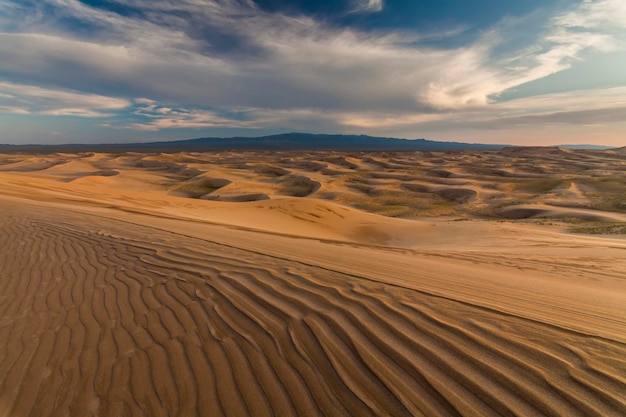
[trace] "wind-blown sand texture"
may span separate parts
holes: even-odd
[[[500,151],[451,153],[231,152],[165,155],[107,154],[0,155],[0,416],[343,416],[499,416],[624,416],[626,407],[626,151],[569,151],[557,148],[513,148]]]

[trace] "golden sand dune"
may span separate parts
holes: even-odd
[[[624,223],[624,159],[611,152],[531,151],[438,154],[240,153],[152,155],[54,155],[46,157],[11,155],[0,159],[0,416],[343,416],[500,416],[626,416],[626,241],[622,235],[589,233],[619,233]],[[211,201],[232,195],[265,194],[266,200],[242,202]],[[502,219],[516,210],[544,210],[525,220]],[[388,218],[375,213],[392,214],[419,219]],[[549,201],[576,202],[570,206],[545,204]],[[464,185],[444,183],[440,180],[465,181]],[[526,174],[543,170],[541,178]]]

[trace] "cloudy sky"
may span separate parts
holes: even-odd
[[[409,138],[531,145],[582,143],[626,146],[626,0],[316,0],[0,0],[0,143],[77,143],[147,141],[213,136],[253,136],[294,131],[321,133],[350,133]]]

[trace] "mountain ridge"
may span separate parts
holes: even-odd
[[[363,135],[319,134],[292,132],[282,134],[253,137],[208,137],[170,141],[160,141],[141,143],[93,144],[35,145],[0,145],[0,151],[27,152],[62,152],[74,150],[111,152],[148,151],[159,152],[241,150],[330,150],[355,151],[438,151],[461,150],[496,150],[510,145],[497,145],[457,142],[443,142],[424,139],[404,139]]]
[[[303,151],[326,150],[349,151],[453,151],[476,150],[496,150],[513,146],[508,144],[485,144],[477,143],[436,141],[423,138],[415,139],[407,139],[361,135],[337,134],[319,134],[296,132],[254,137],[207,137],[169,141],[160,141],[128,143],[71,144],[51,145],[32,144],[26,145],[14,145],[0,144],[0,152],[10,153],[23,152],[43,153],[92,151],[97,152],[180,152],[189,151],[194,152],[236,150],[299,150]],[[569,149],[587,149],[604,150],[613,148],[608,146],[588,145],[566,145],[557,146]]]

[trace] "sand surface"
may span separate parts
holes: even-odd
[[[442,153],[236,152],[161,155],[107,154],[0,155],[0,416],[369,416],[626,416],[626,153],[622,151],[569,151],[557,148],[513,148],[495,152]]]

